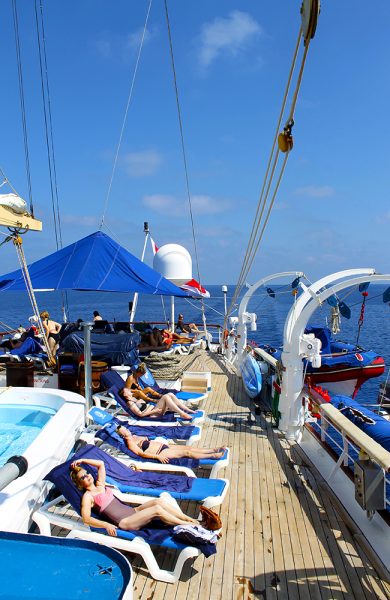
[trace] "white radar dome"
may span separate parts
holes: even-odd
[[[182,246],[175,244],[167,244],[160,247],[154,256],[153,263],[153,268],[165,277],[177,285],[181,285],[192,279],[192,260],[188,251]]]

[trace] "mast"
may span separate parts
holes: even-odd
[[[143,262],[144,261],[144,257],[145,255],[147,242],[150,235],[150,232],[148,222],[144,222],[144,232],[145,236],[143,249],[141,257],[141,261]],[[138,300],[138,296],[139,296],[138,292],[135,292],[133,298],[129,319],[129,323],[133,322],[135,316]]]

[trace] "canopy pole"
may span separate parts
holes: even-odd
[[[143,249],[141,257],[141,261],[143,262],[144,261],[144,257],[145,255],[147,242],[150,235],[149,227],[148,222],[144,222],[144,230],[145,236]],[[138,296],[139,296],[138,292],[135,292],[133,298],[132,306],[129,319],[130,323],[134,321],[138,300]]]
[[[84,335],[84,367],[85,389],[85,422],[87,425],[87,415],[92,406],[92,370],[91,339],[91,331],[93,326],[93,322],[83,322],[82,324]]]
[[[175,300],[174,296],[171,296],[171,328],[172,332],[174,332],[175,326]]]

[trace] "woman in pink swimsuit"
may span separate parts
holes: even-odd
[[[106,473],[103,461],[90,459],[88,460],[78,459],[71,464],[70,475],[73,482],[83,493],[81,504],[81,515],[84,523],[89,526],[106,529],[107,533],[112,536],[117,536],[117,528],[124,530],[138,530],[150,523],[154,519],[158,519],[168,525],[178,525],[199,524],[199,521],[184,514],[176,504],[176,506],[159,498],[144,503],[134,508],[125,504],[115,497],[111,488],[106,487]],[[98,469],[98,476],[96,480],[81,465],[83,464],[90,465]],[[101,520],[92,516],[92,510],[99,513]]]

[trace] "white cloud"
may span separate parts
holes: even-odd
[[[124,163],[126,172],[129,176],[135,178],[155,175],[158,171],[163,161],[162,155],[158,152],[154,150],[144,150],[146,151],[132,152],[128,153],[123,156],[122,161]]]
[[[79,226],[94,227],[98,225],[99,220],[98,216],[84,215],[80,215],[66,214],[61,217],[61,222],[64,224],[78,225]]]
[[[110,32],[103,32],[98,39],[93,42],[93,46],[97,52],[99,54],[105,59],[119,58],[126,62],[130,56],[133,57],[138,50],[142,39],[143,31],[143,27],[126,36],[120,35]],[[157,29],[150,30],[146,29],[143,41],[143,46],[149,43],[157,34]]]
[[[237,10],[232,12],[225,18],[219,17],[210,22],[203,25],[201,30],[200,39],[199,61],[201,66],[205,68],[209,67],[212,62],[222,55],[236,56],[246,48],[253,38],[263,33],[262,27],[247,13]]]
[[[103,39],[101,39],[96,41],[95,43],[95,47],[100,55],[105,59],[109,58],[112,52],[112,44],[110,40],[101,38]]]
[[[334,196],[335,192],[334,188],[330,186],[314,186],[310,186],[302,187],[295,190],[296,195],[308,197],[313,198],[322,198]]]
[[[179,199],[171,195],[156,194],[150,195],[144,197],[143,202],[145,206],[158,213],[175,217],[180,217],[188,213],[188,203],[186,199]],[[191,199],[193,213],[199,215],[209,215],[222,213],[230,207],[230,202],[218,199],[205,195],[194,195]]]
[[[133,51],[136,50],[138,51],[142,38],[144,29],[140,27],[140,29],[128,35],[124,43],[124,48],[129,49]],[[157,30],[154,29],[153,31],[147,29],[144,36],[143,43],[145,46],[149,42],[155,37]]]

